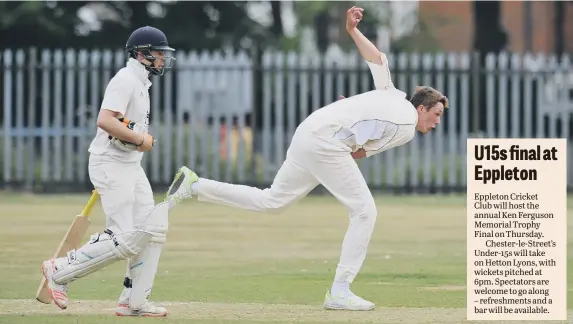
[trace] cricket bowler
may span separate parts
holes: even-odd
[[[151,85],[150,75],[161,76],[172,68],[175,58],[171,55],[175,50],[169,46],[167,38],[161,30],[147,26],[135,30],[127,40],[126,49],[129,56],[125,67],[118,71],[107,85],[97,120],[97,132],[89,148],[89,177],[95,189],[99,192],[102,208],[106,218],[106,227],[103,232],[93,234],[87,243],[78,249],[69,251],[65,257],[43,261],[42,270],[55,304],[63,310],[68,306],[68,283],[97,271],[118,260],[127,260],[127,269],[115,314],[119,316],[167,316],[166,308],[153,305],[148,299],[152,288],[168,227],[169,201],[155,205],[152,189],[141,163],[143,154],[153,148],[153,136],[148,132],[150,109],[149,89]]]
[[[406,99],[406,93],[395,88],[392,82],[387,59],[356,27],[362,18],[363,8],[352,7],[347,11],[346,28],[371,72],[375,86],[374,90],[337,101],[313,112],[296,129],[287,152],[285,160],[275,177],[271,187],[263,190],[248,186],[225,183],[198,177],[195,173],[184,166],[178,171],[168,195],[178,202],[197,194],[198,200],[259,212],[277,213],[309,193],[312,189],[321,183],[348,210],[350,222],[343,243],[340,257],[332,286],[327,291],[323,307],[330,309],[365,311],[375,308],[375,304],[358,296],[351,291],[350,286],[362,267],[377,217],[377,209],[372,195],[355,159],[369,157],[392,148],[406,144],[414,138],[416,130],[422,133],[427,133],[437,126],[444,111],[448,106],[448,99],[432,87],[417,87],[410,99]]]

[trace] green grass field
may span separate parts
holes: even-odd
[[[112,313],[121,288],[126,262],[118,262],[70,285],[70,307],[62,312],[54,305],[45,305],[35,301],[34,296],[41,277],[40,262],[51,256],[73,218],[83,207],[88,198],[86,194],[74,196],[56,196],[0,195],[2,233],[0,255],[0,323],[20,324],[27,323],[57,324],[134,323],[273,323],[467,323],[465,306],[466,294],[466,224],[465,197],[381,197],[377,199],[379,216],[364,267],[352,287],[355,293],[376,303],[376,310],[369,312],[351,312],[329,311],[321,309],[324,295],[333,278],[347,221],[346,209],[329,196],[312,196],[304,199],[281,215],[258,214],[194,201],[187,201],[173,210],[170,216],[170,230],[151,299],[167,306],[170,314],[166,319],[117,318]],[[99,203],[93,210],[91,232],[102,229],[103,216]],[[569,270],[568,287],[568,305],[570,316],[573,309],[573,273]],[[573,269],[573,239],[570,216],[568,268]]]

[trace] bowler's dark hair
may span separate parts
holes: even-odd
[[[411,97],[410,101],[415,108],[422,105],[428,110],[432,108],[438,103],[443,103],[444,108],[448,108],[449,104],[448,98],[438,91],[431,87],[425,86],[418,86],[414,91]]]

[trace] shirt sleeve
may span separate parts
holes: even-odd
[[[371,157],[376,154],[380,152],[380,149],[378,150],[373,151],[365,150],[365,153],[366,157]]]
[[[390,139],[379,139],[381,140],[376,140],[371,142],[370,144],[371,144],[369,148],[364,148],[366,153],[366,157],[370,157],[381,152],[390,141]]]
[[[363,146],[367,141],[371,140],[375,132],[378,120],[365,120],[357,123],[351,128],[355,135],[356,145]]]
[[[372,75],[376,89],[381,90],[390,88],[394,86],[391,79],[391,74],[389,68],[387,59],[383,58],[383,64],[381,65],[367,61],[365,62],[367,63]]]
[[[125,115],[131,96],[132,89],[127,81],[120,78],[113,77],[107,85],[101,105],[101,109],[109,110],[121,113],[123,115]]]
[[[374,129],[370,140],[363,145],[366,152],[366,156],[369,157],[374,155],[382,151],[386,146],[389,143],[393,140],[396,135],[398,131],[398,127],[396,124],[385,121],[378,121]]]

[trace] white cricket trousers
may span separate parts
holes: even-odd
[[[90,155],[88,170],[90,179],[95,189],[99,192],[101,204],[106,218],[106,227],[117,233],[130,231],[136,229],[143,224],[155,205],[151,186],[143,169],[138,162],[127,163],[118,161],[106,156],[94,155]]]
[[[349,214],[350,222],[343,243],[340,257],[334,280],[340,282],[352,282],[360,270],[365,258],[377,216],[376,206],[372,195],[358,166],[350,154],[350,149],[337,140],[318,137],[311,132],[299,127],[294,135],[285,160],[275,177],[271,187],[263,190],[253,187],[225,183],[201,178],[198,187],[198,199],[202,201],[216,203],[232,207],[261,212],[279,213],[287,206],[303,197],[320,183],[346,207]]]
[[[101,205],[106,217],[106,228],[115,233],[123,233],[142,228],[155,205],[152,189],[145,172],[139,162],[126,163],[118,161],[110,157],[90,154],[88,170],[90,179],[100,196]],[[132,279],[132,268],[142,261],[137,256],[127,260],[123,290],[119,297],[118,304],[128,304],[131,290],[131,286],[126,284],[126,279]],[[161,250],[144,261],[151,266],[157,265],[160,255]]]

